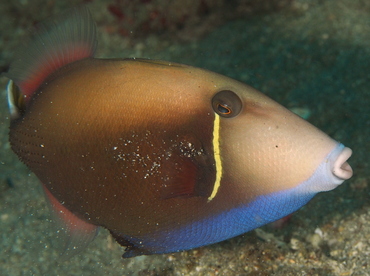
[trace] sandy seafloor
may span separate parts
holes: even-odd
[[[210,69],[250,84],[289,108],[304,108],[312,113],[308,120],[337,140],[352,148],[354,153],[350,160],[355,175],[334,191],[319,194],[306,206],[294,214],[290,221],[281,229],[275,229],[268,226],[217,244],[179,253],[122,259],[123,248],[117,245],[109,236],[108,231],[102,229],[97,238],[79,255],[65,261],[59,260],[54,233],[50,225],[49,214],[41,187],[36,178],[17,158],[11,151],[7,139],[9,123],[5,89],[1,92],[0,156],[0,275],[228,275],[370,275],[370,188],[369,184],[370,118],[370,2],[366,0],[294,0],[284,9],[254,14],[226,22],[211,31],[200,40],[179,43],[176,39],[164,41],[154,35],[135,44],[129,43],[119,34],[105,32],[105,20],[110,20],[105,7],[106,1],[89,1],[88,5],[98,22],[100,49],[98,55],[108,57],[145,57],[175,61]],[[33,24],[32,20],[39,20],[70,5],[68,1],[12,1],[1,2],[0,18],[0,65],[3,70],[8,66],[15,46],[21,43],[26,28]],[[7,80],[1,77],[0,84],[4,88]]]

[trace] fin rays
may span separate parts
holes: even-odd
[[[15,56],[15,60],[10,66],[9,72],[4,75],[13,80],[26,97],[30,97],[32,94],[48,76],[61,67],[74,61],[93,56],[97,46],[96,33],[96,27],[90,13],[86,7],[78,7],[59,17],[54,20],[50,20],[43,23],[38,24],[33,32],[33,37],[30,43],[25,43],[28,47],[19,49]]]

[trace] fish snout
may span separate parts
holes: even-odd
[[[331,170],[327,173],[332,176],[331,177],[331,182],[336,185],[342,184],[343,182],[344,181],[352,177],[353,172],[351,166],[347,163],[348,157],[349,159],[352,154],[352,149],[348,148],[341,144],[340,144],[329,154],[327,162],[331,165],[326,169]]]
[[[353,171],[351,167],[348,163],[347,161],[352,154],[352,150],[350,148],[342,146],[341,144],[342,148],[338,155],[333,156],[335,157],[331,160],[332,166],[331,170],[333,177],[333,183],[337,184],[341,184],[344,181],[352,177],[353,173]]]

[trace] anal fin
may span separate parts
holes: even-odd
[[[77,254],[87,247],[88,244],[94,239],[98,232],[98,226],[89,223],[79,218],[70,211],[55,198],[47,188],[43,184],[44,191],[48,200],[51,211],[53,215],[53,219],[56,223],[57,229],[63,239],[64,246],[63,252],[61,252],[61,256],[67,258],[73,256]]]

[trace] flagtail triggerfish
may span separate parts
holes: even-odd
[[[214,243],[236,236],[288,215],[306,204],[316,193],[333,189],[352,176],[352,170],[347,160],[351,155],[350,149],[335,141],[318,129],[250,86],[213,72],[172,62],[146,59],[105,59],[93,58],[97,45],[95,24],[87,8],[79,7],[52,20],[39,24],[33,38],[25,48],[19,50],[6,76],[10,79],[8,86],[8,99],[11,117],[9,138],[12,149],[41,181],[55,217],[67,234],[69,250],[85,247],[95,236],[99,226],[107,228],[115,239],[127,249],[122,257],[182,251]]]

